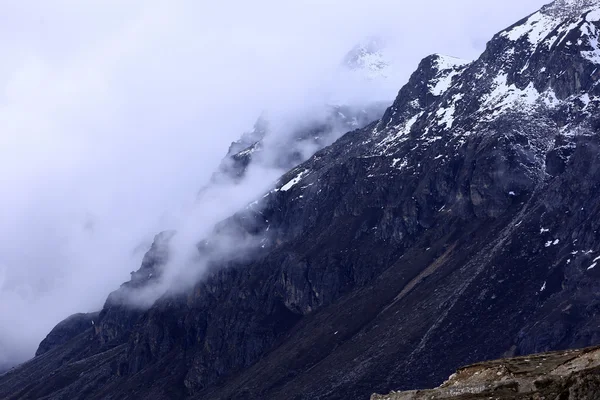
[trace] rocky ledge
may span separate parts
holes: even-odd
[[[373,395],[370,400],[384,400],[483,399],[501,400],[506,399],[534,399],[587,400],[598,399],[600,395],[600,347],[593,347],[585,349],[555,352],[477,363],[460,369],[444,383],[436,389],[399,392],[393,392],[387,395]]]

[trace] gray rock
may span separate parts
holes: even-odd
[[[594,400],[600,392],[600,348],[593,348],[549,353],[485,362],[461,368],[437,389],[400,392],[392,392],[386,395],[373,395],[370,400],[426,400],[461,399],[465,400],[488,399],[504,400],[535,399]]]
[[[81,313],[72,315],[58,324],[47,336],[40,344],[35,355],[39,356],[57,347],[66,343],[80,334],[86,331],[91,331],[94,329],[94,325],[99,319],[99,312],[85,314]]]

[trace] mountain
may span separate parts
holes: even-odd
[[[344,63],[349,69],[370,79],[386,78],[393,73],[392,68],[384,52],[385,46],[385,42],[381,38],[375,37],[370,37],[358,44],[352,49],[348,53],[344,59]]]
[[[600,344],[600,203],[600,93],[599,2],[567,0],[552,3],[494,36],[478,59],[470,63],[437,54],[424,58],[381,119],[346,134],[282,176],[272,190],[215,227],[211,235],[198,243],[198,257],[208,263],[210,272],[188,290],[165,295],[147,309],[133,308],[123,300],[161,279],[174,233],[160,234],[132,279],[110,295],[103,309],[85,329],[71,331],[32,360],[0,376],[0,398],[62,398],[331,399],[368,398],[374,392],[435,387],[460,366],[491,359]],[[218,243],[251,243],[224,254]]]
[[[310,119],[303,115],[292,116],[283,129],[279,127],[274,133],[268,116],[263,115],[258,118],[252,130],[243,134],[240,139],[232,143],[225,157],[212,177],[210,184],[202,189],[201,193],[215,184],[228,183],[240,183],[252,163],[268,168],[276,168],[284,171],[295,167],[317,151],[331,144],[345,132],[362,128],[381,117],[389,105],[388,101],[374,100],[364,100],[359,104],[350,105],[338,104],[325,105],[323,112],[315,113]],[[384,54],[385,44],[380,38],[368,38],[355,46],[345,56],[340,66],[340,76],[349,73],[360,81],[375,81],[384,82],[391,74],[392,66]]]

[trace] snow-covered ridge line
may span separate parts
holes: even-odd
[[[496,41],[482,57],[473,62],[435,54],[425,59],[416,79],[425,84],[426,94],[407,91],[403,94],[410,97],[397,101],[389,114],[390,118],[373,129],[373,137],[377,137],[372,153],[383,155],[392,155],[396,147],[410,139],[411,132],[421,138],[423,146],[444,137],[455,138],[469,135],[477,131],[480,124],[498,120],[510,113],[517,113],[524,116],[537,110],[550,110],[565,106],[573,100],[572,96],[578,96],[583,107],[588,107],[591,100],[589,95],[582,97],[578,90],[590,90],[590,79],[582,78],[572,85],[569,80],[561,78],[572,73],[567,66],[561,70],[551,63],[552,54],[574,54],[580,52],[579,62],[587,60],[591,63],[600,64],[600,0],[570,0],[555,2],[501,32],[492,40]],[[600,73],[591,79],[600,82]],[[559,59],[563,63],[569,63],[567,59]]]
[[[438,77],[430,82],[429,87],[431,93],[436,96],[440,96],[450,88],[453,78],[459,74],[463,70],[466,65],[470,64],[470,61],[461,59],[454,57],[436,54],[437,58],[435,62],[437,70],[439,71]]]
[[[543,93],[539,93],[531,82],[525,89],[520,89],[513,84],[509,85],[507,81],[508,76],[505,74],[499,74],[494,80],[491,92],[485,98],[482,107],[494,110],[492,115],[496,116],[509,109],[519,106],[526,109],[534,106],[540,102],[547,107],[552,107],[560,103],[553,91],[549,90]]]
[[[555,0],[555,1],[543,7],[540,11],[551,16],[561,18],[578,16],[590,10],[600,6],[600,0]]]
[[[500,34],[501,37],[504,37],[512,41],[520,40],[523,37],[527,37],[528,41],[533,45],[539,44],[541,40],[547,37],[562,21],[559,19],[541,12],[543,11],[538,11],[528,18],[525,23],[516,26],[505,31]]]
[[[511,27],[500,33],[500,36],[508,39],[512,41],[517,41],[526,36],[531,45],[536,46],[544,42],[549,48],[553,45],[560,34],[571,30],[577,22],[568,26],[559,27],[570,19],[581,18],[585,13],[598,14],[600,11],[600,0],[557,0],[531,15],[526,19],[524,23]],[[558,31],[553,40],[548,36],[558,29]],[[587,21],[597,21],[598,17],[593,17]]]
[[[302,180],[310,171],[308,170],[303,170],[285,184],[279,188],[274,190],[277,191],[287,191],[289,190]]]

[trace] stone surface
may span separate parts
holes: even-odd
[[[371,396],[371,400],[394,400],[493,399],[497,400],[524,399],[596,400],[600,393],[600,349],[595,347],[580,350],[562,351],[487,362],[472,365],[460,369],[438,388],[429,390],[418,390]]]
[[[92,330],[96,321],[98,321],[99,313],[91,313],[85,314],[79,313],[69,317],[57,325],[40,344],[35,355],[39,356],[58,346],[66,343],[70,340],[82,333],[88,330]]]

